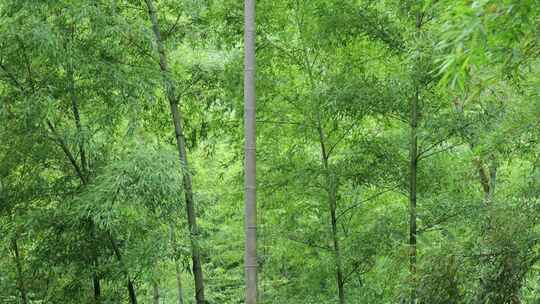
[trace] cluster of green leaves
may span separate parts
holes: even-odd
[[[337,268],[341,270],[346,303],[404,303],[412,287],[417,291],[417,303],[538,303],[540,299],[540,145],[539,8],[535,0],[415,0],[347,1],[289,0],[285,1],[257,1],[257,138],[259,293],[261,303],[338,303]],[[182,284],[183,303],[193,303],[194,288],[190,270],[189,233],[185,219],[182,174],[191,174],[201,233],[196,241],[201,250],[208,303],[241,303],[243,299],[243,212],[242,137],[243,7],[239,1],[154,0],[170,65],[170,77],[177,85],[190,163],[189,171],[177,158],[174,135],[147,10],[142,1],[54,1],[6,0],[0,3],[0,236],[0,303],[29,303],[94,303],[92,277],[97,276],[101,283],[101,303],[122,303],[128,301],[127,280],[133,283],[140,303],[150,303],[158,290],[162,303],[178,303],[178,283]],[[409,275],[408,214],[411,103],[418,96],[418,249],[416,277]]]

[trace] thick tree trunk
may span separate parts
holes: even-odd
[[[256,85],[255,72],[256,59],[255,52],[255,39],[256,35],[255,22],[255,0],[245,0],[245,6],[244,11],[245,15],[244,34],[245,39],[244,78],[244,108],[245,140],[245,248],[245,271],[246,281],[245,304],[255,304],[257,301],[257,265],[256,242],[256,140],[255,105],[256,101],[255,90]]]
[[[166,91],[174,126],[177,145],[180,160],[184,167],[182,168],[184,189],[187,213],[187,219],[190,232],[191,249],[195,287],[196,304],[205,304],[203,274],[200,255],[200,250],[198,242],[199,232],[197,224],[194,199],[193,200],[192,181],[191,176],[189,172],[189,168],[182,125],[182,118],[178,108],[178,99],[175,86],[169,77],[169,71],[166,54],[159,27],[156,11],[152,0],[146,0],[146,2],[154,33],[159,55],[160,68],[162,72],[164,84]]]
[[[21,303],[24,304],[28,304],[28,300],[26,287],[25,282],[24,275],[22,267],[21,256],[19,250],[18,244],[17,237],[13,237],[12,240],[12,250],[13,250],[16,267],[17,273],[17,283],[21,298]]]
[[[337,205],[337,200],[338,182],[335,177],[331,175],[329,164],[329,156],[326,149],[324,132],[323,131],[320,120],[318,122],[318,130],[321,149],[321,155],[323,167],[325,171],[329,207],[330,213],[332,238],[336,272],[336,281],[338,290],[339,304],[346,304],[345,287],[345,279],[344,279],[339,240],[336,211]]]

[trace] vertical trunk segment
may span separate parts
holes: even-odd
[[[409,188],[409,217],[410,215],[409,224],[409,249],[410,271],[412,282],[411,294],[410,298],[411,304],[416,303],[416,266],[417,254],[416,250],[417,236],[417,213],[416,209],[417,201],[417,163],[418,159],[417,154],[418,154],[417,143],[417,117],[418,89],[416,89],[415,95],[411,103],[410,132],[410,165]]]
[[[28,299],[27,294],[24,277],[22,267],[21,258],[18,245],[17,238],[18,237],[14,237],[12,240],[12,249],[14,253],[15,263],[16,263],[17,277],[17,283],[21,298],[21,303],[24,304],[28,304]]]
[[[197,241],[199,234],[196,218],[192,187],[192,179],[188,169],[188,162],[182,125],[182,116],[178,109],[178,99],[175,86],[169,75],[169,69],[166,54],[159,27],[156,10],[152,0],[145,0],[151,21],[159,55],[159,62],[163,77],[164,84],[174,125],[178,151],[180,160],[184,167],[182,168],[183,176],[183,182],[186,204],[188,225],[190,230],[190,235],[193,269],[195,284],[195,295],[197,304],[204,304],[204,287],[199,245]]]
[[[131,279],[129,275],[129,273],[128,269],[124,263],[119,249],[115,241],[110,232],[108,232],[108,237],[112,247],[115,255],[120,265],[122,270],[126,276],[128,280],[128,286],[127,284],[129,298],[131,304],[137,304],[137,299],[135,291],[135,288]]]
[[[70,95],[72,110],[74,117],[74,119],[78,136],[80,137],[78,143],[79,147],[80,158],[82,174],[83,173],[87,179],[88,177],[88,168],[85,150],[84,147],[84,138],[80,138],[83,137],[84,137],[80,115],[78,107],[76,90],[75,85],[74,70],[72,62],[70,64],[67,71],[69,80],[69,87]]]
[[[72,110],[76,127],[77,133],[79,137],[78,142],[80,158],[80,173],[84,178],[81,179],[84,185],[89,182],[89,168],[84,145],[84,135],[78,105],[77,95],[76,91],[73,60],[73,56],[70,56],[70,61],[67,68],[68,84]],[[98,245],[96,241],[96,231],[95,224],[91,219],[90,228],[90,235],[93,242],[92,262],[94,269],[92,276],[94,291],[94,301],[96,304],[100,303],[101,291],[99,276],[95,270],[98,266],[98,256],[97,249]],[[75,30],[74,24],[71,28],[71,44],[74,40]]]
[[[77,131],[79,138],[80,169],[86,184],[89,180],[89,169],[84,146],[84,137],[78,105],[75,84],[73,63],[70,63],[68,69],[69,85],[71,104]],[[92,239],[94,243],[92,255],[92,263],[95,270],[98,266],[98,259],[95,223],[91,219],[90,228],[91,239]],[[92,278],[94,290],[94,300],[96,304],[100,302],[101,292],[100,281],[97,272],[93,271]]]
[[[420,91],[419,75],[414,75],[414,82],[415,90],[414,95],[411,101],[410,118],[409,117],[410,127],[410,149],[409,154],[410,158],[409,195],[409,251],[410,273],[412,282],[410,298],[410,303],[415,304],[417,299],[417,280],[416,276],[417,264],[417,183],[418,155],[418,141],[417,137],[418,117],[418,107]],[[415,29],[415,36],[417,44],[422,24],[422,13],[419,11],[416,12]],[[419,45],[417,45],[417,49],[419,53]],[[420,63],[416,62],[413,64],[417,65]]]
[[[337,200],[338,182],[336,178],[331,174],[328,159],[329,161],[329,154],[326,149],[325,142],[325,136],[321,124],[320,119],[318,119],[318,130],[321,149],[321,156],[326,178],[327,190],[331,221],[333,249],[335,258],[336,276],[338,290],[339,302],[341,304],[346,304],[345,289],[345,279],[344,279],[339,240],[337,224],[336,210],[337,206]]]
[[[256,63],[255,50],[256,27],[255,24],[255,0],[245,0],[244,14],[245,30],[244,34],[245,44],[245,55],[244,62],[245,66],[244,77],[244,112],[245,134],[245,242],[245,273],[246,279],[245,304],[255,304],[257,301],[257,268],[256,245],[256,148],[255,97],[255,67]]]
[[[155,304],[159,304],[160,302],[160,294],[158,282],[154,280],[152,283],[153,287],[153,303]]]
[[[176,259],[175,261],[176,280],[177,286],[178,300],[178,304],[184,304],[183,295],[182,280],[181,276],[180,265],[178,261]]]
[[[334,181],[330,180],[329,183],[330,188],[328,193],[329,197],[329,204],[331,216],[332,236],[333,246],[335,258],[337,282],[339,301],[340,304],[346,304],[345,291],[345,282],[342,267],[341,253],[338,234],[337,225],[336,212],[337,200],[336,196],[337,189],[337,185],[334,184]]]
[[[342,267],[341,254],[337,229],[336,208],[337,203],[336,198],[336,194],[334,190],[330,190],[334,193],[329,193],[329,201],[331,214],[332,234],[333,245],[336,265],[336,271],[338,288],[339,304],[346,304],[345,293],[345,285]]]
[[[74,118],[79,139],[79,150],[81,167],[80,165],[81,174],[84,176],[84,184],[88,183],[89,179],[89,168],[84,147],[84,138],[80,116],[78,108],[77,97],[75,87],[75,83],[73,65],[71,62],[68,69],[70,97]],[[91,239],[94,241],[92,256],[92,263],[95,270],[98,266],[98,259],[95,223],[91,219],[90,228]],[[94,300],[96,304],[100,302],[101,292],[100,281],[97,273],[94,269],[92,276],[94,291]]]
[[[169,224],[170,228],[170,242],[174,253],[174,257],[173,260],[175,265],[176,281],[177,288],[178,304],[184,304],[183,293],[182,283],[181,272],[180,264],[178,260],[176,248],[177,246],[176,239],[174,233],[175,233],[174,229],[174,225],[175,224],[171,223]]]

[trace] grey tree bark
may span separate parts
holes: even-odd
[[[256,39],[255,8],[256,0],[245,0],[244,7],[244,42],[245,54],[244,63],[245,67],[244,74],[244,111],[245,145],[245,240],[245,273],[246,281],[245,304],[255,304],[257,301],[257,266],[256,243],[256,122],[255,118],[256,96],[256,69],[255,43]]]
[[[152,26],[159,55],[159,63],[163,78],[163,82],[169,103],[174,126],[179,158],[184,167],[182,168],[183,176],[183,182],[187,213],[187,220],[190,232],[191,250],[195,288],[195,296],[197,304],[205,304],[204,289],[204,283],[202,267],[198,242],[199,232],[197,224],[192,187],[192,180],[189,171],[189,167],[186,150],[182,116],[178,108],[178,96],[176,90],[176,86],[170,78],[169,73],[170,73],[165,49],[161,35],[156,10],[152,0],[145,0]]]

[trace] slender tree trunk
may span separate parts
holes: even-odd
[[[475,158],[473,162],[478,174],[479,182],[482,188],[484,196],[484,206],[489,206],[491,201],[494,194],[496,182],[497,172],[497,164],[493,156],[491,162],[486,166],[485,162],[480,158]],[[476,146],[476,140],[467,135],[465,131],[461,131],[461,136],[468,144],[470,150],[473,151]],[[456,112],[460,117],[464,122],[465,116],[463,105],[456,101],[455,106]]]
[[[245,271],[246,281],[245,304],[255,304],[257,301],[257,273],[256,234],[256,124],[255,119],[256,95],[255,91],[256,85],[256,70],[255,39],[256,35],[255,14],[255,0],[245,0],[244,15],[244,23],[245,54],[244,63],[245,67],[244,74],[244,112],[245,146],[245,255]]]
[[[182,116],[178,109],[178,98],[175,85],[171,80],[169,76],[169,71],[165,48],[162,40],[156,11],[152,0],[145,0],[148,10],[152,25],[152,29],[154,33],[159,55],[159,61],[167,96],[174,125],[176,141],[180,160],[184,167],[182,168],[185,197],[187,213],[187,219],[190,232],[191,249],[195,287],[196,304],[204,304],[204,282],[200,254],[200,250],[198,242],[199,232],[197,224],[192,187],[192,180],[190,175],[183,130]]]
[[[178,304],[184,304],[183,293],[182,280],[181,275],[181,271],[179,262],[176,259],[175,261],[174,260],[175,264],[176,279],[178,298]]]
[[[417,183],[418,157],[418,141],[417,137],[418,119],[418,108],[420,92],[420,75],[414,75],[414,81],[415,90],[413,98],[411,99],[410,116],[409,120],[410,126],[410,148],[409,155],[410,159],[409,168],[410,173],[409,178],[409,262],[411,281],[410,303],[415,304],[417,301]],[[421,11],[417,11],[415,21],[415,35],[417,46],[417,56],[420,56],[420,50],[419,41],[423,15]],[[416,69],[416,74],[421,69]],[[419,62],[413,63],[418,66]]]
[[[493,220],[489,208],[492,202],[495,191],[498,165],[494,156],[492,155],[487,161],[480,158],[475,158],[473,162],[478,175],[478,180],[482,190],[484,198],[483,199],[484,208],[486,208],[487,216],[482,233],[482,241],[486,242],[490,238],[489,234],[493,234]],[[491,292],[489,284],[487,284],[492,278],[492,274],[489,272],[479,277],[479,287],[476,296],[476,301],[479,303],[483,303]],[[462,131],[461,136],[468,144],[470,150],[473,151],[475,149],[477,140]],[[462,120],[464,120],[465,116],[463,105],[456,101],[455,106],[455,110]],[[515,298],[519,301],[519,297]],[[518,293],[519,289],[515,291]]]
[[[321,150],[321,156],[326,178],[328,201],[330,212],[333,248],[336,271],[336,281],[338,290],[339,302],[341,304],[346,304],[345,287],[345,281],[343,273],[341,255],[338,232],[336,212],[337,204],[337,198],[338,182],[335,177],[332,176],[329,165],[329,156],[326,149],[324,133],[321,124],[319,117],[318,120],[317,125]]]
[[[76,91],[74,71],[73,58],[70,58],[70,62],[67,69],[67,73],[69,85],[69,89],[72,112],[75,123],[78,136],[78,142],[80,158],[80,169],[81,173],[84,178],[82,180],[84,186],[89,182],[89,168],[84,145],[85,137],[81,121],[80,114],[78,107],[78,100]],[[97,269],[99,265],[98,259],[96,235],[96,230],[95,223],[90,219],[90,237],[93,242],[92,262],[94,269],[92,275],[92,279],[94,291],[94,303],[100,303],[101,294],[101,290],[99,277],[95,269]],[[73,42],[74,27],[72,27],[71,35],[72,35],[71,39]]]
[[[493,155],[491,161],[490,159],[490,164],[488,168],[489,170],[489,190],[486,195],[486,205],[490,205],[493,200],[493,199],[495,192],[497,173],[498,165],[496,161],[494,156]]]
[[[128,293],[130,301],[131,304],[137,304],[137,299],[134,285],[129,275],[129,272],[123,261],[120,251],[115,241],[110,232],[108,232],[108,237],[115,255],[119,263],[122,270],[126,276],[127,278],[127,283]]]
[[[132,281],[129,277],[128,279],[128,290],[130,302],[132,304],[137,304],[137,298],[135,293],[135,289]]]
[[[77,96],[75,87],[74,70],[73,63],[70,63],[67,72],[68,76],[70,97],[72,110],[77,131],[78,137],[79,135],[78,142],[79,150],[81,166],[82,173],[83,173],[87,179],[88,172],[88,168],[85,150],[84,145],[84,134],[83,130],[79,111],[78,107]]]
[[[94,302],[97,304],[101,303],[101,289],[100,280],[98,275],[97,270],[99,266],[97,248],[96,233],[96,229],[95,224],[93,220],[90,220],[90,225],[91,225],[90,229],[91,237],[92,240],[96,241],[93,249],[92,256],[92,262],[94,269],[93,274],[92,272],[92,277],[94,292]]]
[[[87,178],[84,174],[83,171],[76,161],[75,156],[71,152],[65,141],[62,138],[50,120],[47,120],[46,123],[54,137],[54,139],[59,145],[71,164],[80,180],[83,187],[87,185]],[[100,283],[98,275],[95,270],[92,275],[92,279],[94,292],[94,300],[95,304],[100,303],[101,292]],[[97,251],[97,245],[94,245],[93,251],[92,264],[96,270],[98,266]],[[95,223],[91,220],[89,220],[90,224],[90,237],[93,241],[96,238]]]
[[[80,180],[83,186],[87,184],[86,178],[81,168],[78,164],[75,157],[71,152],[67,144],[60,135],[56,129],[53,123],[48,119],[47,119],[46,123],[56,142],[60,147],[68,159],[70,163],[74,169],[77,176]]]
[[[177,287],[178,303],[180,304],[184,304],[183,294],[182,281],[181,274],[181,270],[177,255],[176,247],[177,247],[176,239],[174,233],[174,225],[175,224],[171,223],[169,224],[170,228],[170,241],[172,249],[173,249],[174,255],[173,261],[175,265],[176,283]]]
[[[160,296],[159,285],[157,281],[155,280],[152,282],[153,286],[153,300],[154,304],[159,304],[160,302]]]
[[[418,154],[417,143],[417,121],[418,117],[417,113],[418,93],[418,89],[417,89],[411,103],[410,132],[410,159],[409,194],[409,253],[410,273],[412,282],[410,300],[411,304],[416,303],[416,278],[417,248],[416,249],[417,241],[417,213],[416,209],[417,201],[417,169],[418,165],[417,163],[418,159],[417,154]]]
[[[17,283],[21,298],[21,303],[24,304],[28,304],[27,290],[26,289],[24,275],[22,267],[21,258],[21,256],[19,250],[17,239],[17,237],[13,237],[12,240],[12,248],[14,255],[16,265],[17,275]]]
[[[329,192],[329,201],[331,217],[333,247],[335,256],[336,266],[337,284],[338,286],[339,304],[346,304],[345,293],[344,279],[342,267],[341,253],[340,249],[338,233],[337,229],[336,208],[337,203],[335,190],[331,189],[331,192]]]
[[[94,300],[96,304],[100,303],[101,301],[101,290],[100,281],[98,276],[96,272],[94,271],[92,275],[93,286],[94,290]],[[96,268],[98,267],[98,263],[97,259],[98,258],[94,259],[93,264],[94,268]]]

